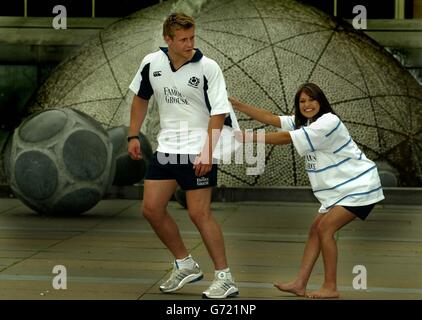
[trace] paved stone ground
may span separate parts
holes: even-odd
[[[213,275],[213,268],[199,234],[183,208],[176,202],[170,202],[170,211],[179,225],[187,246],[205,273],[204,280],[187,286],[175,294],[161,294],[157,287],[170,274],[172,257],[155,235],[146,221],[139,213],[139,200],[104,200],[83,216],[68,218],[57,218],[40,216],[25,207],[18,199],[0,199],[0,299],[126,299],[130,300],[143,299],[151,300],[164,299],[201,299],[201,292],[209,285]],[[343,299],[422,299],[422,206],[378,205],[365,223],[356,219],[337,234],[339,252],[338,283]],[[282,293],[271,286],[274,281],[293,279],[298,269],[309,227],[318,208],[317,203],[267,202],[248,202],[226,203],[217,202],[212,205],[214,214],[222,226],[230,265],[240,290],[239,299],[305,299]],[[367,290],[354,290],[352,284],[355,275],[352,271],[355,265],[364,265],[367,270]],[[55,275],[52,268],[57,265],[65,265],[67,273],[67,290],[55,290],[52,285]],[[307,289],[317,289],[324,278],[321,258],[317,263]]]

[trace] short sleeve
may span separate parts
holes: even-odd
[[[330,133],[333,129],[338,127],[340,120],[335,114],[327,113],[322,116],[310,125],[305,127],[304,126],[291,132],[290,132],[292,139],[294,145],[299,155],[303,156],[308,153],[320,150],[326,150],[331,148],[330,141],[331,140],[327,139]]]
[[[216,62],[210,59],[204,58],[204,88],[205,100],[206,104],[211,116],[221,114],[226,114],[230,112],[230,107],[226,87],[225,80],[222,72],[220,68]]]
[[[149,100],[153,93],[153,90],[150,81],[149,77],[150,63],[150,57],[148,54],[143,60],[136,74],[129,87],[134,93],[145,100]]]
[[[295,130],[295,117],[293,116],[279,116],[280,120],[281,127],[280,127],[279,131],[291,131]]]

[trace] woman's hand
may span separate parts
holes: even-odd
[[[241,103],[241,102],[232,97],[228,97],[228,99],[232,105],[234,109],[239,110]]]

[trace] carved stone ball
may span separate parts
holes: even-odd
[[[148,139],[141,131],[139,134],[141,146],[142,158],[141,160],[132,160],[128,154],[127,148],[128,142],[127,143],[128,127],[124,126],[120,126],[108,130],[109,136],[114,148],[113,148],[115,156],[116,167],[114,179],[112,184],[118,186],[132,185],[141,181],[144,177],[152,157],[153,151]]]
[[[10,149],[7,153],[8,159],[8,173],[12,190],[16,196],[32,209],[42,214],[57,215],[70,215],[83,213],[96,205],[111,184],[114,174],[113,148],[107,133],[98,122],[82,112],[71,109],[51,109],[43,112],[36,113],[28,118],[15,130]]]

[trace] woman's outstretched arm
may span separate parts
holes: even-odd
[[[260,108],[255,107],[244,103],[237,100],[232,97],[229,97],[229,100],[233,106],[233,108],[247,115],[251,118],[265,124],[271,125],[276,127],[281,128],[281,124],[280,119],[278,115],[273,114],[267,110]]]
[[[290,133],[287,131],[267,133],[261,133],[258,131],[253,131],[247,132],[240,130],[234,133],[237,140],[246,143],[250,143],[254,142],[261,143],[277,145],[282,145],[291,143],[292,139]]]

